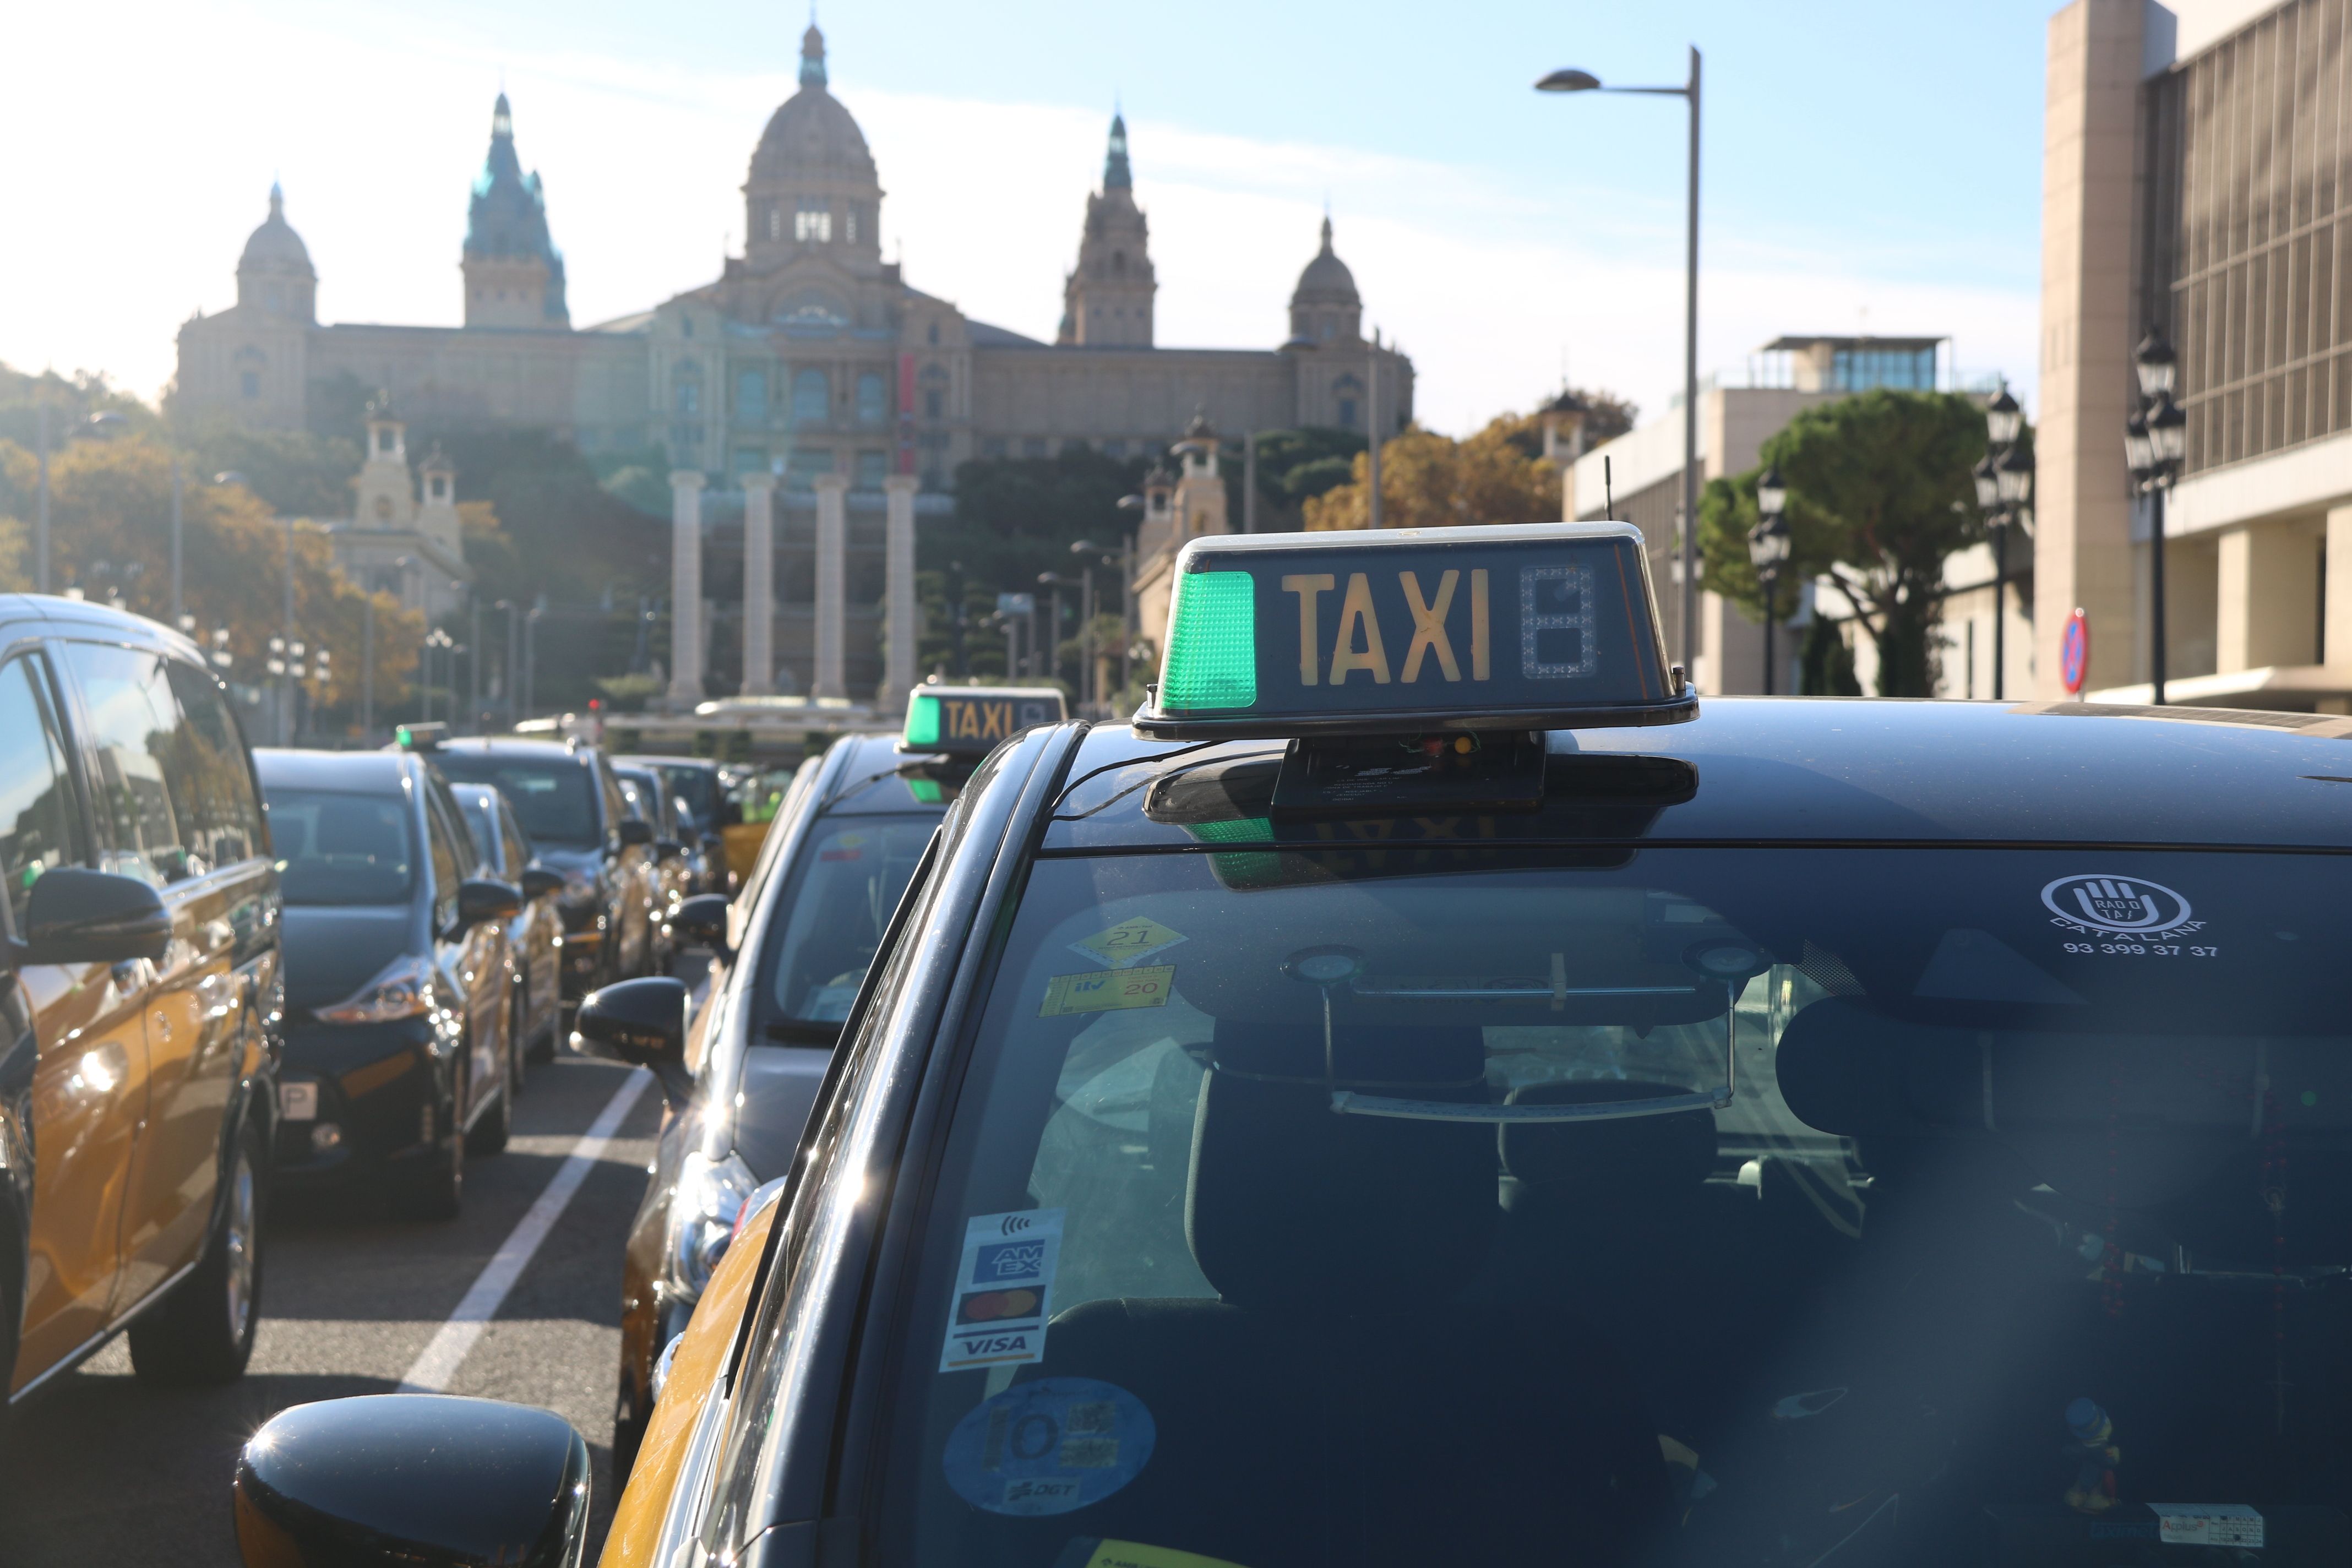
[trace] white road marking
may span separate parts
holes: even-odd
[[[436,1393],[444,1391],[575,1194],[604,1155],[606,1147],[653,1078],[649,1072],[633,1070],[572,1149],[555,1176],[492,1258],[406,1373],[398,1393]]]

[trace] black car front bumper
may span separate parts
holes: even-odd
[[[376,1024],[336,1025],[289,1019],[279,1089],[281,1112],[305,1084],[316,1092],[316,1115],[297,1121],[280,1114],[275,1143],[275,1172],[290,1188],[330,1187],[382,1174],[394,1179],[413,1166],[422,1180],[446,1145],[452,1115],[454,1043],[425,1016]]]

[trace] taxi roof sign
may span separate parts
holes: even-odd
[[[1630,524],[1547,524],[1199,537],[1179,553],[1160,683],[1133,722],[1140,733],[1167,739],[1591,727],[1676,722],[1696,715],[1696,693],[1668,663],[1642,535]]]
[[[1066,699],[1058,687],[965,687],[926,684],[910,692],[899,752],[981,756],[1024,730],[1063,722],[1067,717]]]

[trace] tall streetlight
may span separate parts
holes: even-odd
[[[2024,416],[2005,384],[1986,408],[1988,452],[1972,473],[1979,506],[1993,548],[1996,570],[1993,622],[1992,699],[1999,701],[2005,698],[2005,640],[2008,547],[2012,531],[2026,528],[2035,472],[2034,457],[2021,440]]]
[[[1698,490],[1696,434],[1698,387],[1696,339],[1697,318],[1701,90],[1701,55],[1695,46],[1689,49],[1688,78],[1682,87],[1608,88],[1591,73],[1572,68],[1553,71],[1538,81],[1537,90],[1557,92],[1601,91],[1654,96],[1682,96],[1687,100],[1689,127],[1687,179],[1685,331],[1681,569],[1682,659],[1685,672],[1693,668],[1696,614],[1697,555],[1696,539]]]
[[[2179,473],[2185,451],[2186,416],[2172,398],[2178,358],[2160,332],[2152,328],[2136,352],[2136,367],[2143,405],[2126,423],[2126,442],[2127,463],[2137,489],[2151,500],[2151,688],[2154,705],[2167,703],[2166,532],[2165,514],[2167,493]]]
[[[1070,544],[1071,552],[1082,562],[1082,605],[1081,655],[1083,661],[1080,684],[1082,700],[1090,706],[1102,700],[1097,675],[1098,654],[1097,624],[1098,614],[1095,574],[1096,565],[1118,566],[1118,559],[1105,552],[1103,547],[1083,538]]]
[[[1762,695],[1774,695],[1774,633],[1778,612],[1777,587],[1792,552],[1793,534],[1785,515],[1787,486],[1774,465],[1768,468],[1756,482],[1759,521],[1747,539],[1749,556],[1764,595]]]

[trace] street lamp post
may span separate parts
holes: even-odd
[[[1683,482],[1681,551],[1681,651],[1685,672],[1693,668],[1696,616],[1697,556],[1696,536],[1698,499],[1696,434],[1698,387],[1696,337],[1697,322],[1701,101],[1701,55],[1695,46],[1689,48],[1687,80],[1680,87],[1611,88],[1588,72],[1573,68],[1551,71],[1535,85],[1538,90],[1559,92],[1596,91],[1685,98],[1688,110],[1688,130]]]
[[[1774,695],[1774,637],[1777,616],[1777,587],[1792,552],[1793,535],[1785,515],[1787,488],[1775,465],[1768,468],[1756,482],[1759,521],[1748,538],[1748,553],[1764,593],[1762,695]]]
[[[2153,704],[2165,706],[2168,657],[2165,512],[2168,491],[2179,473],[2185,450],[2186,416],[2172,398],[2178,358],[2159,331],[2152,328],[2136,352],[2136,368],[2143,405],[2127,422],[2126,435],[2126,459],[2136,488],[2151,500],[2151,685]]]
[[[2000,701],[2005,698],[2005,634],[2008,578],[2007,555],[2011,531],[2025,527],[2032,497],[2035,468],[2033,456],[2021,440],[2024,416],[2005,384],[1986,408],[1988,454],[1972,472],[1979,504],[1993,548],[1996,572],[1994,584],[1992,699]]]

